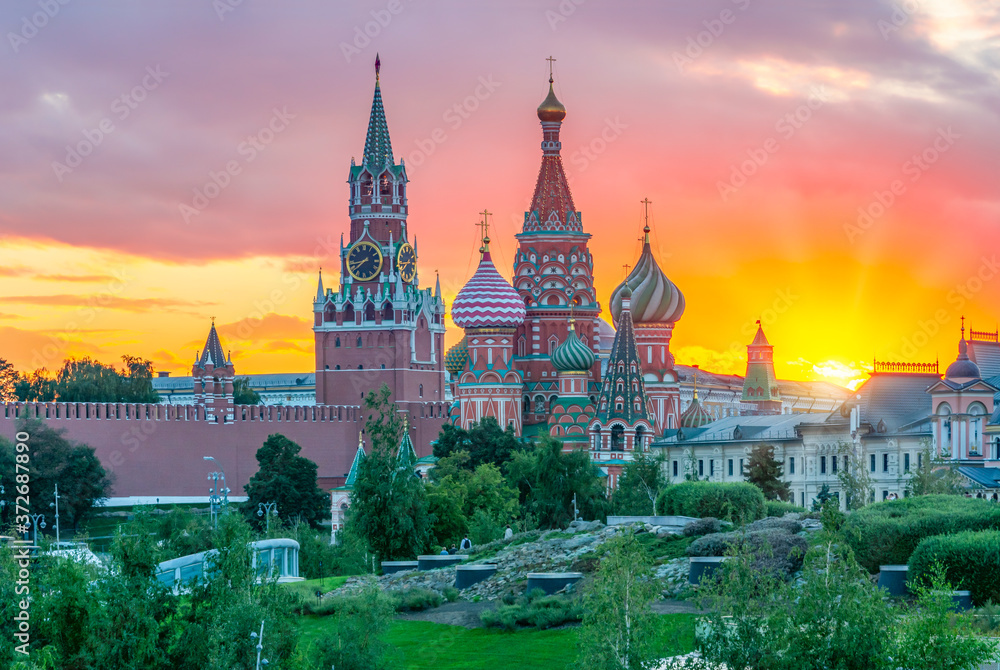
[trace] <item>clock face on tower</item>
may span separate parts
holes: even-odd
[[[416,272],[416,255],[412,246],[405,242],[399,249],[397,257],[397,265],[401,278],[408,283],[414,280]]]
[[[358,281],[369,281],[377,277],[381,269],[383,259],[381,251],[377,245],[368,241],[359,241],[349,251],[347,255],[347,269],[351,276]]]

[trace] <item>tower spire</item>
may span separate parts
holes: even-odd
[[[650,243],[649,235],[650,231],[648,206],[653,203],[646,197],[641,202],[644,206],[644,229],[643,227],[644,236],[643,241],[646,246]]]
[[[372,172],[373,176],[377,176],[387,164],[391,164],[393,155],[390,138],[385,115],[380,86],[380,60],[377,54],[375,66],[376,74],[375,89],[362,161],[362,164]]]
[[[325,297],[325,292],[322,277],[322,269],[320,266],[319,270],[318,285],[317,291],[316,302],[322,302]]]

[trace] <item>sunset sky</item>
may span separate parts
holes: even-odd
[[[228,0],[9,0],[0,7],[0,352],[22,370],[58,367],[66,356],[90,355],[114,363],[125,353],[152,358],[157,369],[186,375],[214,315],[240,374],[314,369],[311,323],[318,267],[335,287],[339,238],[348,231],[345,182],[352,156],[360,158],[371,104],[376,51],[381,55],[383,96],[394,153],[408,164],[411,235],[417,236],[421,283],[432,286],[437,269],[449,304],[476,266],[477,211],[494,211],[493,257],[506,276],[539,166],[541,131],[534,110],[546,94],[549,55],[555,57],[555,90],[569,112],[562,129],[563,158],[594,256],[598,294],[602,304],[639,254],[643,197],[651,200],[654,252],[688,302],[671,344],[678,363],[742,374],[756,318],[764,321],[780,377],[850,383],[863,378],[872,358],[948,362],[956,356],[960,315],[977,330],[995,330],[1000,310],[1000,6],[994,0],[672,0],[667,2],[378,0],[367,2]],[[214,199],[198,202],[213,173],[227,184]],[[239,172],[221,179],[229,163]]]

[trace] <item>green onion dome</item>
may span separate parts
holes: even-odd
[[[467,338],[463,337],[461,341],[452,346],[446,353],[444,362],[446,370],[453,374],[458,374],[463,371],[469,359],[469,355]]]
[[[649,242],[648,226],[640,259],[625,281],[620,284],[612,293],[610,307],[613,320],[617,324],[621,311],[621,303],[627,288],[631,288],[631,300],[630,307],[633,323],[640,324],[675,323],[684,313],[685,303],[683,295],[660,268],[653,257]]]
[[[680,416],[680,428],[698,428],[712,422],[713,419],[709,412],[701,405],[696,393],[691,403],[688,407]]]
[[[582,372],[589,371],[596,361],[596,357],[592,350],[579,339],[575,331],[574,323],[570,321],[569,330],[566,340],[556,347],[551,356],[551,361],[554,368],[561,372]]]

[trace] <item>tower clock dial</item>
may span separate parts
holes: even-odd
[[[382,267],[383,257],[381,251],[377,245],[368,241],[359,241],[352,246],[347,255],[347,269],[351,276],[358,281],[369,281],[377,277]]]
[[[413,281],[416,273],[416,254],[412,246],[405,242],[399,249],[397,256],[397,267],[402,280],[408,283]]]

